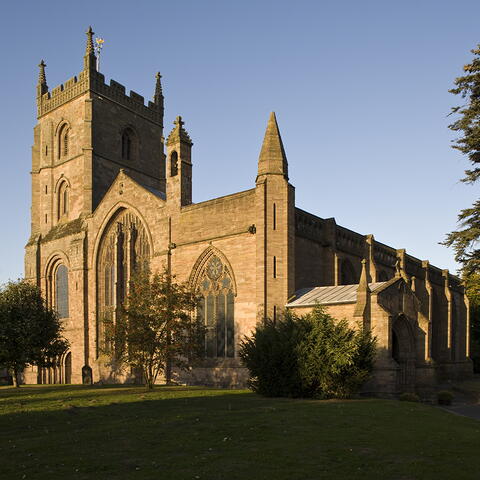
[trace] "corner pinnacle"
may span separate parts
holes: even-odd
[[[155,104],[163,106],[163,94],[161,80],[162,76],[161,76],[160,72],[157,72],[155,76],[156,80],[154,98],[154,102]]]
[[[268,122],[258,162],[258,175],[273,174],[279,174],[284,176],[284,178],[288,180],[288,164],[276,118],[275,113],[271,112]]]

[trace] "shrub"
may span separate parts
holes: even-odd
[[[453,400],[454,396],[450,391],[439,391],[437,394],[437,401],[439,405],[451,405]]]
[[[418,395],[414,393],[407,392],[403,392],[399,397],[400,402],[401,401],[412,402],[420,402],[420,399]]]
[[[330,398],[346,398],[357,392],[369,377],[373,367],[375,351],[375,341],[370,332],[360,328],[356,330],[349,327],[346,320],[336,321],[320,307],[316,307],[311,313],[299,317],[289,311],[284,319],[276,322],[268,320],[257,326],[252,336],[243,340],[240,350],[240,357],[250,373],[250,386],[255,392],[267,396]]]

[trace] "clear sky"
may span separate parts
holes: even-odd
[[[296,187],[296,206],[322,217],[335,217],[338,224],[364,234],[374,233],[375,239],[455,272],[456,268],[452,251],[438,244],[455,225],[458,211],[469,206],[479,196],[478,187],[459,183],[468,162],[449,146],[454,134],[447,129],[449,110],[458,100],[447,91],[471,57],[470,49],[480,42],[480,1],[415,0],[391,1],[254,0],[110,1],[19,1],[1,3],[0,131],[2,168],[0,178],[1,236],[0,282],[23,275],[23,247],[29,237],[30,180],[32,129],[35,123],[35,87],[40,59],[47,62],[47,82],[51,89],[82,70],[86,28],[91,24],[97,36],[105,38],[100,67],[102,73],[150,99],[153,92],[155,71],[162,71],[166,108],[166,135],[176,115],[182,115],[193,142],[194,202],[254,187],[258,155],[270,110],[276,112],[289,163],[291,183]]]

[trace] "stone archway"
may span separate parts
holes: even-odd
[[[415,361],[416,357],[415,340],[414,334],[411,326],[407,318],[402,313],[394,321],[392,329],[392,357],[398,365],[396,380],[397,392],[413,392],[415,388]]]
[[[67,384],[71,384],[72,382],[72,363],[71,352],[68,352],[66,356],[65,355],[64,366],[64,383]]]

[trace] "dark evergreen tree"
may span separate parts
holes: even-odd
[[[461,97],[466,102],[462,105],[453,107],[451,114],[456,115],[456,120],[448,127],[454,131],[461,135],[453,141],[453,147],[461,152],[467,157],[473,168],[465,171],[465,176],[461,181],[472,184],[480,178],[480,45],[471,51],[474,55],[472,62],[464,66],[464,75],[454,79],[455,87],[450,92]],[[458,217],[459,229],[448,234],[444,244],[453,247],[455,251],[455,259],[460,263],[462,274],[465,278],[480,272],[480,200],[477,200],[471,207],[461,211]]]

